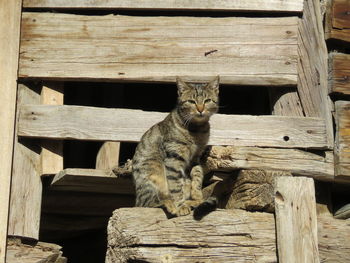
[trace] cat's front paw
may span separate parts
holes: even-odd
[[[177,211],[176,215],[179,216],[184,216],[190,214],[191,210],[191,207],[186,204],[184,204],[180,206]]]
[[[177,215],[178,210],[173,200],[168,200],[164,201],[164,204],[163,204],[168,213],[172,214],[173,215]]]

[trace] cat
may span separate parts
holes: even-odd
[[[145,132],[136,148],[132,163],[132,170],[133,178],[136,190],[136,207],[163,207],[170,215],[177,216],[187,215],[191,212],[191,208],[195,208],[203,203],[202,188],[202,184],[204,172],[199,160],[206,148],[209,139],[210,127],[209,120],[212,115],[218,111],[219,77],[219,76],[208,83],[204,84],[185,83],[181,78],[177,77],[176,81],[178,93],[178,99],[176,108],[170,112],[164,120],[152,126],[149,130]]]

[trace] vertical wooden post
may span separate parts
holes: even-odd
[[[1,93],[0,100],[0,118],[1,122],[0,135],[0,147],[1,151],[0,158],[0,202],[1,206],[0,213],[0,262],[5,262],[8,219],[8,213],[10,193],[11,173],[13,150],[14,129],[15,117],[16,98],[18,61],[19,51],[20,27],[21,10],[22,0],[12,0],[10,1],[0,1],[0,15],[1,19],[0,28],[0,89]]]
[[[42,148],[41,155],[41,175],[45,175],[56,174],[62,170],[63,170],[63,141],[47,140],[42,140],[41,143]],[[64,95],[64,84],[61,82],[45,82],[42,87],[41,94],[41,103],[51,105],[63,105]]]
[[[117,166],[119,162],[119,158],[120,142],[104,142],[104,143],[99,150],[97,155],[96,162],[96,169],[112,169],[113,167]]]
[[[42,186],[40,175],[40,146],[36,140],[32,139],[18,138],[16,133],[14,148],[14,153],[12,177],[11,191],[10,208],[8,236],[9,235],[34,239],[38,239],[39,235],[39,231],[41,208]],[[17,108],[17,120],[20,107],[25,104],[40,104],[40,86],[34,86],[30,87],[25,85],[18,85]]]
[[[304,263],[319,262],[318,246],[317,227],[316,205],[315,198],[315,191],[313,179],[304,177],[276,177],[275,200],[276,226],[277,230],[277,242],[279,262],[284,263],[295,263],[293,262]]]
[[[269,94],[271,106],[271,111],[273,115],[284,116],[296,116],[303,117],[304,115],[299,96],[298,95],[297,91],[293,88],[286,87],[284,88],[270,88],[269,90]]]

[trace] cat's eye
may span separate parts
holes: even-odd
[[[207,99],[203,102],[206,103],[208,103],[212,101],[211,99]]]
[[[195,104],[197,103],[193,100],[189,100],[186,102],[192,103],[190,104]]]

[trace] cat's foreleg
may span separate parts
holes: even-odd
[[[202,186],[204,175],[204,170],[202,166],[203,165],[197,164],[192,169],[190,173],[191,181],[191,200],[186,201],[186,203],[192,207],[196,207],[203,202]]]

